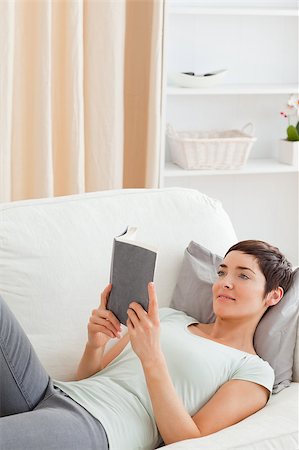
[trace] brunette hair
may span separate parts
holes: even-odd
[[[282,287],[285,294],[292,283],[293,275],[293,269],[291,264],[277,247],[271,245],[266,242],[258,240],[245,240],[239,242],[228,249],[225,256],[232,251],[239,251],[254,256],[258,263],[260,269],[266,278],[265,295],[278,287]]]

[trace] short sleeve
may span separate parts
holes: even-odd
[[[231,379],[237,379],[241,380],[254,382],[263,386],[267,388],[271,393],[273,388],[274,382],[274,371],[270,365],[259,357],[255,355],[248,355],[243,359],[243,363],[239,366],[233,374]]]

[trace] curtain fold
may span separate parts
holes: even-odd
[[[86,2],[84,10],[84,41],[85,45],[84,60],[85,124],[86,190],[91,191],[106,189],[121,188],[123,184],[124,134],[124,69],[124,50],[126,2],[116,1],[112,2]]]
[[[160,147],[161,109],[162,75],[162,59],[163,19],[164,15],[163,2],[153,1],[132,1],[127,3],[126,16],[125,57],[125,148],[124,187],[149,187],[158,186],[159,164],[159,152],[155,150]]]
[[[41,1],[7,0],[0,3],[0,201],[45,197],[124,187],[156,187],[158,183],[160,130],[161,79],[163,16],[163,1],[106,0],[100,1],[85,0],[63,1],[47,0]]]
[[[11,126],[12,114],[11,107],[13,75],[14,41],[14,6],[11,2],[7,4],[0,2],[0,201],[9,201],[11,197]]]
[[[51,130],[48,123],[51,107],[51,93],[49,87],[51,83],[50,32],[51,20],[48,2],[33,2],[29,9],[24,2],[19,2],[14,9],[14,21],[13,34],[14,32],[12,87],[11,98],[8,99],[11,115],[10,131],[11,135],[11,147],[6,150],[11,152],[11,199],[19,199],[34,196],[46,196],[53,195],[53,181],[51,143]],[[43,51],[39,50],[42,41]]]
[[[150,61],[149,64],[149,98],[148,107],[147,134],[146,167],[144,184],[146,188],[159,187],[160,160],[161,156],[160,152],[162,127],[162,90],[163,82],[162,78],[163,70],[163,38],[165,14],[165,2],[153,1],[153,10],[151,32]]]
[[[83,80],[83,2],[48,2],[51,12],[51,52],[50,56],[51,62],[51,110],[48,122],[49,128],[51,127],[52,139],[54,195],[65,195],[74,193],[81,193],[85,191],[84,148],[84,114],[83,107],[84,103]]]

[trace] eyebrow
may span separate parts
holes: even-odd
[[[242,270],[248,270],[254,273],[255,274],[256,274],[253,270],[247,267],[242,266],[238,266],[235,268]],[[228,266],[224,264],[220,264],[219,267],[224,268],[228,268]]]

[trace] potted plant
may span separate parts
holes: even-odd
[[[286,110],[280,113],[283,117],[287,119],[288,125],[286,129],[287,137],[281,140],[280,142],[279,157],[279,161],[283,163],[298,166],[299,158],[298,159],[299,149],[299,98],[295,95],[291,95],[288,101]]]

